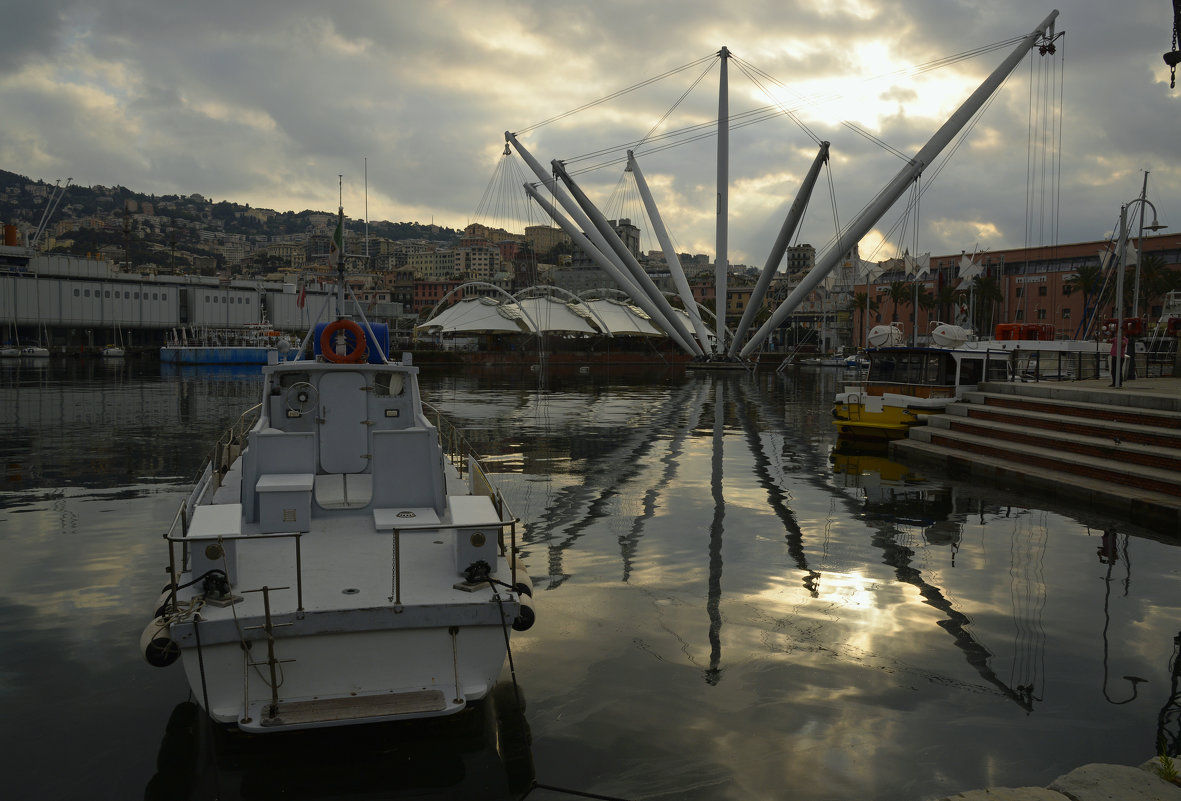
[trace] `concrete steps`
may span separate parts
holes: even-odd
[[[1063,384],[987,384],[966,396],[941,415],[930,415],[927,425],[911,429],[908,439],[891,444],[891,456],[901,461],[917,461],[943,466],[951,477],[989,479],[1035,493],[1065,499],[1119,514],[1125,520],[1181,535],[1181,392],[1138,393],[1127,389],[1085,388]]]

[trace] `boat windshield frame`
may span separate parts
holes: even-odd
[[[991,380],[1008,381],[1011,353],[985,350],[961,351],[940,348],[888,347],[866,351],[870,361],[867,382],[897,385],[952,387],[963,385],[972,385]]]

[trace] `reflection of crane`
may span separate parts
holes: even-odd
[[[1175,88],[1175,74],[1178,63],[1181,63],[1181,50],[1179,50],[1179,45],[1178,38],[1181,27],[1181,0],[1173,0],[1174,20],[1172,38],[1172,50],[1163,56],[1165,62],[1170,68],[1170,88]]]
[[[1169,696],[1158,714],[1157,743],[1157,753],[1176,757],[1181,751],[1181,631],[1173,638],[1174,646],[1170,664],[1171,683]]]

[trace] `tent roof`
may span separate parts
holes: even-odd
[[[514,305],[503,305],[492,299],[480,297],[462,300],[449,307],[433,318],[416,327],[421,330],[445,333],[490,332],[521,333],[530,330],[524,321],[518,307]]]
[[[595,299],[576,304],[550,296],[535,296],[508,303],[485,297],[469,298],[459,301],[424,323],[417,326],[419,330],[445,334],[468,333],[520,333],[541,331],[546,333],[609,334],[615,336],[666,336],[665,332],[655,325],[642,310],[628,302],[612,299]]]

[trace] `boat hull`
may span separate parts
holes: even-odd
[[[278,350],[274,348],[245,346],[239,347],[175,347],[165,346],[160,349],[161,362],[173,364],[200,364],[204,365],[231,364],[251,364],[264,365],[279,360]]]
[[[261,732],[350,725],[453,714],[485,696],[497,680],[505,659],[505,639],[501,626],[458,627],[453,636],[447,627],[356,632],[337,632],[287,637],[276,634],[274,648],[279,663],[275,674],[280,685],[277,709],[271,693],[266,641],[253,641],[248,651],[237,641],[183,649],[183,665],[195,697],[213,720],[247,731]]]
[[[888,440],[905,438],[912,427],[926,424],[928,415],[941,413],[956,399],[952,397],[925,397],[896,393],[885,393],[878,395],[867,395],[859,391],[847,391],[837,395],[833,410],[834,423],[841,435],[851,439],[874,440]]]

